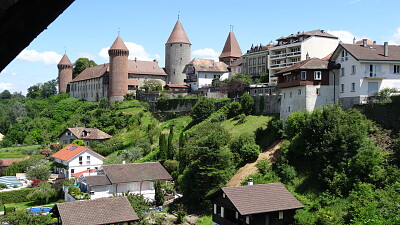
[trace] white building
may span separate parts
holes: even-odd
[[[361,44],[340,44],[334,52],[330,60],[337,64],[341,65],[339,76],[339,100],[343,108],[349,108],[356,104],[362,104],[367,103],[368,99],[373,96],[379,91],[385,88],[393,88],[400,92],[400,46],[390,45],[386,42],[382,45],[369,45],[366,38]]]
[[[307,112],[312,112],[317,107],[335,103],[335,99],[337,99],[337,88],[334,84],[335,80],[337,82],[336,75],[328,70],[328,61],[323,60],[316,58],[312,58],[297,63],[290,67],[284,69],[277,73],[278,81],[277,87],[281,89],[281,101],[280,118],[285,119],[292,113],[299,110],[303,110]]]
[[[216,78],[223,80],[227,79],[229,76],[228,66],[223,62],[216,62],[211,59],[207,59],[195,58],[185,66],[184,73],[186,73],[187,77],[185,81],[192,91],[198,90],[199,88],[208,87],[212,85],[212,80]]]
[[[337,37],[325,32],[326,31],[317,29],[312,31],[304,32],[298,32],[298,33],[276,39],[279,42],[275,46],[269,49],[269,60],[268,65],[270,80],[271,83],[276,83],[277,79],[275,76],[276,73],[283,69],[293,65],[300,61],[306,60],[307,54],[312,58],[314,57],[319,58],[323,58],[330,54],[335,50],[339,43],[339,39]]]
[[[154,200],[155,190],[154,185],[157,180],[160,180],[163,184],[168,180],[172,180],[171,176],[159,162],[149,162],[147,163],[117,164],[111,165],[103,165],[98,171],[97,175],[82,176],[80,179],[81,189],[91,194],[91,199],[109,197],[114,194],[122,194],[128,192],[137,194],[141,194],[145,197],[151,200]]]
[[[65,147],[52,155],[51,156],[56,164],[54,169],[56,173],[60,174],[64,174],[67,179],[70,179],[72,174],[82,172],[86,170],[98,169],[103,163],[105,157],[99,154],[84,146],[81,146],[70,144]]]

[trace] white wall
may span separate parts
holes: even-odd
[[[326,38],[314,36],[312,36],[301,43],[301,60],[305,60],[306,59],[307,51],[311,59],[312,58],[315,57],[319,58],[323,58],[332,53],[337,47],[339,43],[339,39]]]
[[[196,90],[203,87],[210,86],[212,85],[212,80],[214,79],[214,75],[216,75],[220,76],[220,79],[221,81],[229,78],[229,72],[224,73],[222,72],[200,72],[196,71],[196,77],[198,78],[197,82],[193,83],[189,83],[187,84],[191,84],[191,90]]]
[[[72,177],[71,176],[71,170],[74,169],[74,173],[76,173],[84,171],[88,169],[88,168],[93,169],[95,169],[95,167],[100,167],[103,163],[103,158],[101,157],[97,154],[91,151],[86,150],[80,154],[77,155],[68,162],[69,171],[68,178]],[[82,164],[79,164],[79,156],[82,156]],[[90,156],[90,164],[87,163],[87,156]]]

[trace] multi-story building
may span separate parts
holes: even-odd
[[[243,60],[242,67],[242,73],[254,76],[254,77],[258,77],[263,73],[268,73],[268,62],[269,48],[273,47],[272,41],[270,44],[265,46],[261,44],[254,47],[252,44],[251,48],[247,51],[247,53],[242,56]]]
[[[334,52],[330,60],[335,63],[341,65],[339,73],[339,100],[343,108],[349,108],[356,104],[362,104],[367,103],[369,99],[379,91],[385,88],[393,88],[400,92],[400,46],[390,45],[386,42],[382,45],[369,45],[367,39],[364,39],[362,44],[347,44],[341,43]]]
[[[276,73],[283,69],[293,65],[300,61],[305,60],[307,55],[312,58],[314,57],[319,58],[323,58],[334,51],[338,45],[339,41],[338,37],[332,35],[322,30],[317,29],[312,31],[304,32],[298,32],[298,33],[276,39],[278,43],[273,47],[269,49],[269,60],[268,65],[270,80],[270,82],[275,83],[277,82],[277,78],[275,76]]]
[[[195,58],[185,66],[184,72],[186,73],[187,77],[185,80],[186,83],[192,91],[196,91],[200,88],[206,87],[210,87],[212,84],[212,80],[216,78],[222,80],[227,79],[229,75],[228,66],[223,62],[216,62],[211,59],[207,59]]]
[[[283,69],[276,74],[278,79],[277,87],[280,88],[281,94],[280,118],[285,119],[292,113],[299,110],[303,110],[309,112],[313,111],[317,107],[334,103],[338,96],[337,93],[337,86],[334,85],[335,81],[337,83],[336,75],[328,70],[328,61],[323,60],[316,58],[311,58],[299,62],[287,68]]]

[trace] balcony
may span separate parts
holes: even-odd
[[[282,58],[286,57],[287,54],[285,53],[282,53],[280,54],[271,55],[270,57],[271,59],[274,58]]]
[[[183,82],[189,83],[193,82],[197,82],[199,80],[196,78],[188,78],[183,80],[185,81]]]
[[[288,58],[290,56],[297,56],[301,54],[301,51],[295,51],[297,52],[293,52],[287,53]]]
[[[369,79],[373,80],[375,79],[379,80],[382,79],[386,79],[386,73],[384,72],[368,71],[364,71],[363,78],[365,79]]]
[[[282,68],[287,66],[287,64],[286,63],[283,63],[279,64],[275,64],[271,65],[271,68]]]

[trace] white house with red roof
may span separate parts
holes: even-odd
[[[52,155],[51,156],[54,160],[55,164],[54,168],[55,172],[60,174],[64,174],[67,179],[71,178],[72,174],[83,172],[89,170],[97,170],[102,164],[103,166],[103,161],[105,157],[84,146],[80,146],[72,144],[70,144],[65,147]]]

